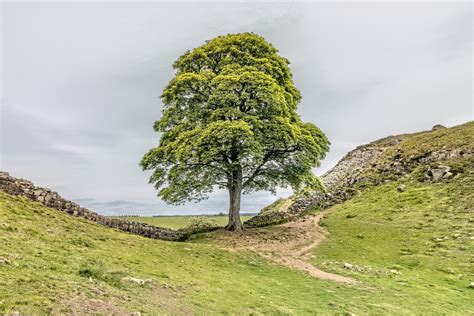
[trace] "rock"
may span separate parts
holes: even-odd
[[[0,257],[0,264],[8,264],[11,262],[7,259],[2,257],[1,259]]]
[[[431,169],[430,172],[431,176],[433,181],[439,181],[442,177],[444,174],[444,169]]]
[[[353,269],[353,265],[349,263],[344,263],[344,268],[349,269]]]
[[[468,287],[474,289],[474,281],[473,283],[472,281]]]
[[[397,189],[398,192],[404,192],[405,190],[405,185],[402,184],[398,186]]]
[[[450,167],[448,166],[439,166],[436,168],[430,168],[427,173],[428,178],[432,181],[435,182],[440,181],[443,177],[444,179],[445,175],[449,173],[448,177],[452,176],[452,174],[448,171],[450,171]]]
[[[454,175],[452,173],[448,171],[448,172],[445,173],[442,178],[444,179],[448,179],[452,177]]]
[[[445,129],[446,127],[440,124],[437,124],[433,126],[431,130],[433,131],[441,129]]]
[[[146,281],[145,280],[133,277],[126,277],[122,279],[128,281],[141,285],[145,284]]]

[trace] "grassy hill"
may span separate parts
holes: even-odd
[[[385,306],[395,305],[400,313],[409,313],[420,309],[421,300],[432,304],[426,311],[462,314],[473,313],[474,281],[474,161],[472,154],[474,150],[474,122],[452,128],[398,136],[399,142],[387,149],[378,165],[364,172],[363,176],[375,179],[382,177],[383,170],[388,170],[408,161],[419,161],[410,167],[410,172],[399,177],[397,181],[379,185],[362,184],[361,189],[351,200],[331,208],[321,224],[332,234],[315,252],[313,264],[330,271],[354,277],[386,291],[394,291],[394,300],[380,303]],[[449,167],[454,177],[434,182],[427,178],[428,170],[440,166]],[[405,307],[399,302],[412,301],[414,305]],[[434,156],[438,159],[426,159]]]
[[[327,281],[318,280],[296,271],[273,264],[250,252],[233,253],[208,245],[159,241],[128,234],[73,217],[25,199],[0,193],[0,295],[0,312],[7,313],[18,311],[22,313],[124,313],[128,312],[180,314],[199,313],[226,313],[241,314],[264,313],[303,314],[316,310],[330,312],[357,312],[370,310],[364,303],[372,300],[370,290],[344,286]],[[132,277],[147,281],[142,285],[122,279]]]
[[[474,186],[474,176],[457,179],[449,184],[424,184],[402,181],[406,187],[404,192],[398,192],[396,188],[399,183],[393,183],[374,188],[341,205],[332,207],[326,218],[321,223],[330,233],[330,237],[315,250],[313,263],[324,270],[354,277],[378,289],[373,295],[380,297],[379,305],[404,313],[427,311],[445,313],[467,314],[474,311],[474,289],[469,286],[474,280],[474,215],[473,209],[474,197],[472,190]],[[394,296],[388,300],[383,298],[388,291]]]
[[[0,313],[19,312],[23,313],[128,314],[135,312],[155,314],[218,314],[346,314],[472,314],[474,289],[469,286],[474,280],[474,235],[473,196],[474,178],[472,157],[460,156],[448,161],[420,163],[394,181],[378,185],[366,183],[350,200],[330,208],[321,223],[331,233],[313,252],[312,263],[321,269],[352,277],[359,282],[353,286],[318,279],[272,262],[249,250],[229,249],[212,237],[224,233],[218,231],[186,243],[166,242],[128,234],[50,209],[29,200],[0,192]],[[460,149],[467,151],[473,149],[474,123],[455,128],[403,136],[403,140],[387,150],[398,157],[425,157],[435,149]],[[434,183],[425,180],[428,164],[449,164],[454,176]],[[251,229],[246,234],[265,240],[266,232],[278,235],[289,236],[281,226],[261,228],[254,236]],[[366,170],[365,176],[377,177],[380,169]],[[383,169],[391,166],[390,155],[384,156]],[[233,238],[247,236],[235,234]]]

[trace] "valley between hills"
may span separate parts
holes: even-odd
[[[437,314],[466,315],[474,313],[474,129],[474,122],[450,128],[438,126],[429,131],[388,137],[354,149],[321,178],[327,190],[311,192],[276,201],[245,222],[244,231],[230,232],[212,225],[189,231],[185,229],[157,228],[151,223],[137,223],[124,219],[111,219],[74,205],[47,189],[30,190],[28,184],[5,173],[0,178],[0,314],[108,314],[127,315],[160,314],[180,315],[201,314],[319,314]]]

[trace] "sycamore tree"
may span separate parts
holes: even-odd
[[[219,36],[194,49],[187,51],[173,63],[176,74],[166,87],[161,97],[164,105],[161,118],[154,123],[154,128],[161,136],[158,146],[146,153],[141,162],[143,170],[153,170],[150,180],[159,191],[158,195],[168,203],[179,204],[189,201],[197,201],[207,198],[207,194],[217,188],[228,190],[229,195],[229,221],[226,229],[239,230],[243,228],[239,214],[242,194],[261,190],[274,192],[277,187],[291,187],[295,190],[320,188],[321,184],[312,171],[329,150],[329,143],[324,133],[313,124],[302,121],[296,111],[301,98],[300,93],[293,83],[288,60],[278,54],[278,50],[260,36],[252,33],[242,33]]]

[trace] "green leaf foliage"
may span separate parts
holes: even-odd
[[[262,37],[252,33],[222,35],[182,55],[173,65],[176,73],[163,92],[163,115],[154,125],[155,130],[161,134],[159,145],[148,152],[140,162],[143,169],[153,171],[150,181],[159,191],[159,195],[167,202],[176,204],[191,200],[202,200],[214,187],[229,188],[239,180],[244,193],[261,190],[274,192],[275,188],[290,186],[297,190],[305,188],[316,188],[320,186],[319,180],[312,172],[312,168],[318,165],[329,149],[329,142],[323,132],[313,124],[302,122],[296,111],[301,95],[293,83],[288,60],[278,55],[278,51]]]

